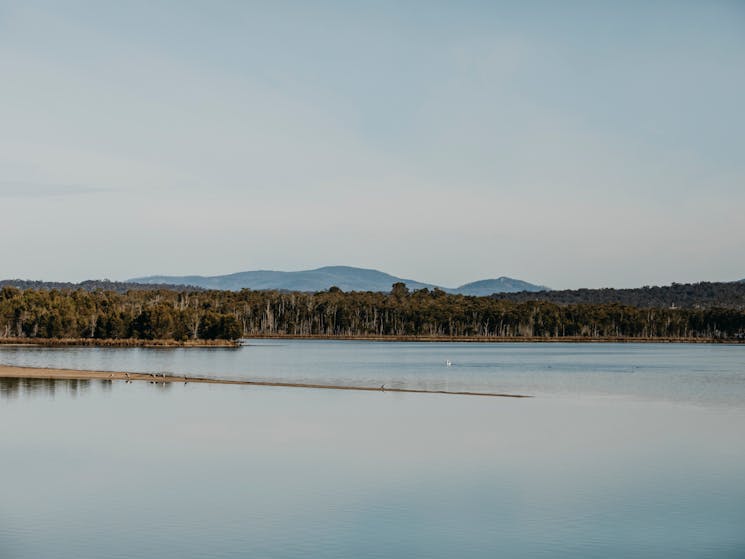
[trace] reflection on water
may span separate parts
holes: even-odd
[[[166,392],[149,383],[5,380],[0,405],[0,472],[9,483],[0,484],[0,555],[3,559],[156,557],[163,559],[262,557],[388,558],[597,557],[740,557],[745,552],[744,411],[739,409],[606,399],[493,399],[450,396],[296,390],[280,388],[175,384]]]
[[[0,399],[17,399],[21,397],[46,397],[53,398],[60,392],[66,396],[74,397],[81,396],[89,392],[93,386],[101,392],[105,393],[111,391],[115,383],[130,384],[125,381],[101,379],[55,379],[33,378],[8,378],[0,377]],[[169,391],[172,387],[172,383],[167,383],[152,381],[137,381],[146,384],[153,385],[160,391]]]
[[[109,390],[111,387],[111,381],[101,380],[97,381],[85,380],[80,380],[29,378],[4,378],[0,377],[0,398],[7,399],[15,399],[21,396],[43,396],[54,397],[58,390],[62,391],[67,395],[74,397],[86,393],[90,388],[91,383],[95,382],[103,388]]]

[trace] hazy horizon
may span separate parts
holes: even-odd
[[[631,287],[745,279],[745,110],[745,4],[740,2],[514,3],[472,2],[351,5],[337,2],[295,3],[12,2],[0,0],[0,237],[0,278],[60,281],[164,275],[218,275],[258,269],[293,271],[338,264],[376,269],[400,277],[447,286],[505,276],[559,289],[586,287]]]

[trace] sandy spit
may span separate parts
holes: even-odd
[[[0,378],[28,378],[62,380],[90,380],[94,379],[127,381],[131,382],[140,381],[163,383],[191,383],[259,386],[316,389],[405,393],[437,394],[494,397],[527,398],[532,396],[519,394],[497,393],[398,388],[358,386],[281,382],[242,380],[183,376],[163,374],[125,372],[91,371],[67,369],[25,367],[4,365],[0,365]]]

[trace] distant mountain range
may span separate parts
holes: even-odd
[[[6,286],[22,289],[46,290],[53,289],[62,290],[113,291],[124,293],[133,290],[161,289],[183,291],[211,289],[220,290],[236,290],[246,287],[256,290],[273,290],[317,292],[336,286],[345,291],[367,291],[390,292],[392,284],[403,281],[411,290],[426,288],[438,288],[448,293],[478,296],[487,296],[515,302],[544,301],[560,305],[595,305],[618,304],[644,308],[670,308],[705,309],[720,308],[745,310],[745,280],[726,282],[704,282],[689,284],[674,283],[668,286],[650,286],[620,289],[615,288],[555,290],[505,277],[469,283],[456,288],[448,288],[400,278],[379,271],[339,266],[301,272],[258,271],[211,277],[195,276],[155,276],[134,279],[127,282],[114,282],[107,280],[89,280],[78,283],[41,281],[14,279],[0,280],[0,289]]]
[[[401,278],[377,270],[343,266],[329,266],[311,270],[290,272],[265,270],[249,271],[217,276],[150,276],[131,279],[127,282],[142,284],[156,284],[187,285],[216,290],[239,290],[245,288],[256,290],[279,290],[312,292],[323,291],[335,286],[344,291],[366,291],[389,292],[393,283],[402,282],[411,290],[439,288],[448,293],[481,296],[486,296],[495,293],[530,291],[547,291],[547,287],[533,284],[520,280],[504,277],[477,281],[454,288],[443,287],[414,280]]]

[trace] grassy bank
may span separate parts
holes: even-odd
[[[269,334],[245,336],[245,339],[337,340],[376,341],[403,342],[470,342],[493,343],[635,343],[689,343],[712,344],[745,344],[745,340],[693,337],[611,337],[563,336],[565,337],[517,336],[500,337],[492,336],[406,336],[388,335],[384,336],[326,335],[302,335]]]
[[[107,339],[85,338],[0,338],[0,345],[21,346],[68,347],[134,347],[167,348],[172,347],[185,348],[238,347],[241,342],[228,340],[190,340],[182,341],[170,339],[157,339],[153,340],[137,339]]]
[[[680,343],[713,344],[745,344],[745,340],[692,337],[593,337],[574,336],[556,337],[526,336],[503,337],[487,336],[420,336],[410,335],[406,336],[392,335],[377,336],[371,335],[303,335],[268,334],[246,336],[246,340],[278,339],[295,340],[334,340],[392,342],[467,342],[490,343]],[[0,346],[86,347],[107,347],[118,348],[135,347],[158,348],[231,348],[240,347],[241,340],[191,340],[181,341],[169,339],[144,340],[140,339],[52,338],[0,338]]]

